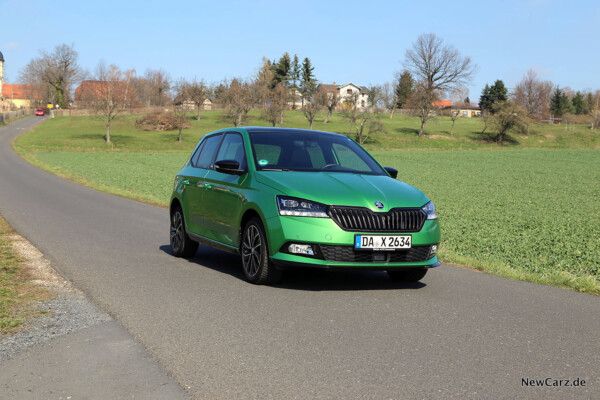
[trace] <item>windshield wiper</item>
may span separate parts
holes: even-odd
[[[262,168],[261,171],[290,171],[290,169],[280,168]]]

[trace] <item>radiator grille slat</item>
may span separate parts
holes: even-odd
[[[329,216],[335,221],[338,226],[347,231],[366,232],[417,232],[421,230],[426,219],[426,214],[420,209],[405,209],[401,208],[393,209],[385,213],[377,213],[365,208],[331,206],[329,210]]]

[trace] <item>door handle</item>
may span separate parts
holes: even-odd
[[[206,189],[210,189],[213,187],[208,183],[204,183],[204,188]]]
[[[182,184],[187,186],[188,185],[190,184],[190,181],[186,179],[187,180],[183,180],[182,183]]]

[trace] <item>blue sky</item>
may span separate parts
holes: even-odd
[[[514,86],[529,68],[533,68],[545,79],[576,90],[600,89],[600,54],[597,43],[600,23],[600,1],[563,1],[541,0],[492,2],[480,1],[299,1],[292,2],[264,0],[252,1],[74,1],[0,0],[0,51],[4,54],[6,82],[17,82],[20,70],[42,49],[52,50],[59,43],[75,44],[82,67],[92,71],[100,59],[125,69],[134,68],[140,75],[148,68],[163,68],[174,78],[202,78],[209,82],[235,77],[250,77],[256,72],[263,56],[274,60],[286,52],[311,59],[318,81],[343,83],[351,81],[360,85],[379,84],[392,80],[395,72],[401,70],[405,52],[420,34],[433,32],[454,46],[464,55],[469,55],[478,66],[478,72],[470,87],[470,99],[477,100],[484,85],[501,78],[509,88]]]

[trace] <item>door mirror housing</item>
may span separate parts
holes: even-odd
[[[393,178],[396,179],[398,175],[398,170],[394,168],[390,167],[384,167],[384,168],[389,175]]]
[[[215,167],[216,171],[223,173],[234,175],[243,175],[247,171],[239,169],[239,162],[235,160],[225,159],[227,160],[220,160],[215,163]]]

